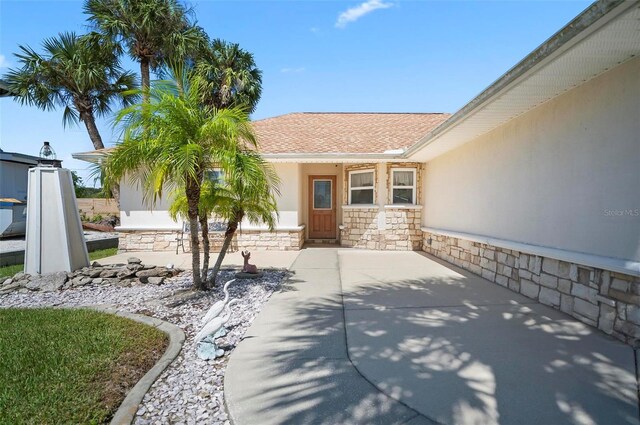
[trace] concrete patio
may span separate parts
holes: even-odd
[[[290,268],[294,274],[282,290],[273,295],[230,358],[225,380],[225,399],[234,424],[338,424],[425,424],[430,423],[453,424],[563,424],[639,424],[638,398],[634,349],[568,316],[455,267],[418,252],[385,252],[326,248],[303,249]]]

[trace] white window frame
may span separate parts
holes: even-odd
[[[318,210],[323,211],[333,210],[333,189],[334,191],[333,183],[333,179],[321,178],[315,179],[314,177],[312,185],[313,189],[312,198],[312,209],[314,210]],[[328,181],[330,184],[331,195],[330,198],[330,206],[327,208],[316,208],[315,205],[315,182],[317,181],[321,181],[323,182]]]
[[[375,169],[365,169],[363,170],[355,170],[349,171],[348,176],[348,204],[352,205],[352,190],[373,190],[373,204],[375,204],[375,196],[376,176]],[[351,174],[363,174],[366,173],[373,173],[373,186],[365,186],[351,187]],[[364,204],[354,204],[357,205],[366,205]]]
[[[392,205],[417,205],[417,168],[391,168],[391,177],[390,181],[391,185],[391,198],[390,200]],[[400,186],[394,185],[394,173],[397,171],[403,171],[401,172],[411,171],[413,175],[413,182],[412,186]],[[394,189],[412,189],[413,192],[412,199],[413,202],[409,203],[394,203]]]

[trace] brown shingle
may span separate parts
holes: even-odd
[[[452,115],[444,113],[292,113],[256,121],[254,123],[261,153],[270,154],[313,154],[334,153],[339,154],[382,153],[386,151],[406,148],[412,145]],[[102,152],[109,152],[114,148],[107,148]]]
[[[254,122],[261,152],[266,154],[293,153],[377,153],[409,147],[448,118],[451,114],[437,113],[292,113]]]

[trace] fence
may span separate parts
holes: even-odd
[[[81,214],[91,218],[97,215],[106,216],[114,215],[119,216],[119,209],[115,199],[95,198],[80,198],[76,200]]]

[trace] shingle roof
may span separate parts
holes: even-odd
[[[255,121],[254,124],[261,152],[267,154],[290,153],[382,153],[386,151],[406,148],[412,145],[448,118],[451,114],[437,113],[292,113],[271,118]]]
[[[448,119],[452,115],[445,113],[316,113],[305,112],[287,114],[253,122],[258,140],[260,153],[267,154],[381,154],[387,151],[407,148],[417,142],[430,131]],[[73,154],[76,159],[98,153],[109,153],[114,148],[106,148],[99,151],[84,152]]]

